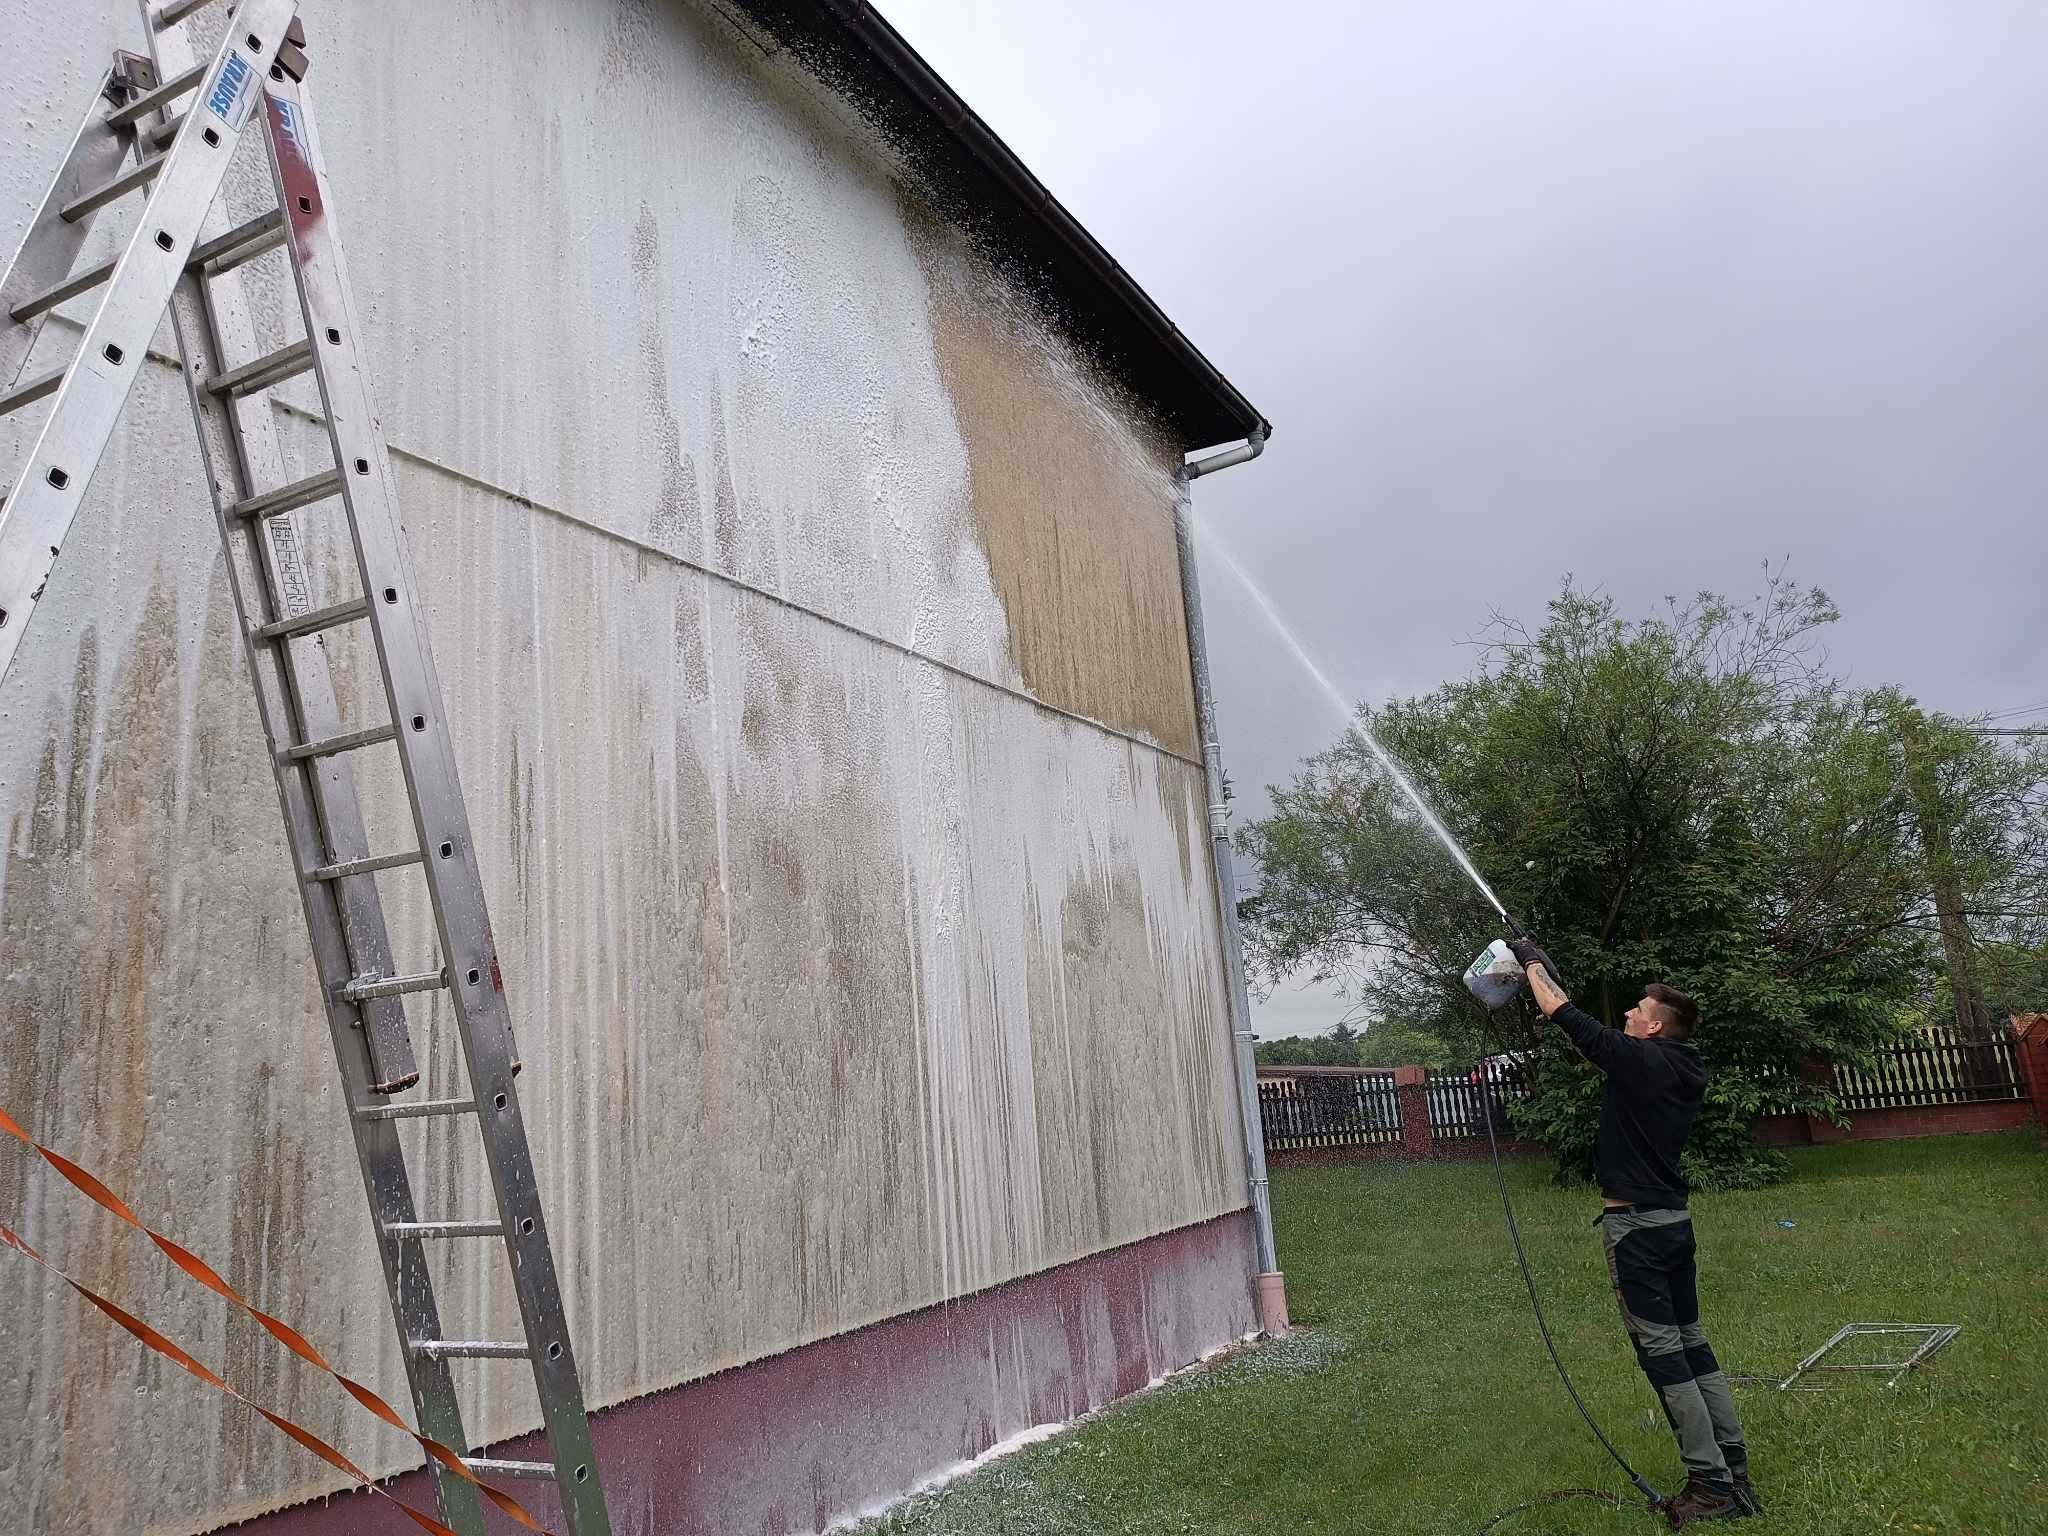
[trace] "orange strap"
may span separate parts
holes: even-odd
[[[249,1303],[200,1257],[147,1226],[100,1180],[69,1159],[33,1139],[4,1109],[0,1109],[0,1129],[29,1147],[102,1208],[143,1233],[185,1274],[249,1315],[298,1357],[334,1378],[359,1405],[386,1424],[410,1436],[438,1464],[471,1484],[507,1517],[541,1536],[549,1535],[515,1498],[480,1481],[457,1453],[440,1442],[413,1429],[389,1403],[370,1388],[335,1369],[299,1331]],[[150,1346],[240,1401],[247,1401],[153,1330],[56,1270],[11,1232],[0,1226],[10,1245],[52,1270],[94,1304]],[[356,1479],[365,1482],[362,1474],[330,1447],[252,1403],[247,1404],[281,1430]],[[428,1528],[444,1530],[437,1522]]]
[[[150,1349],[166,1357],[197,1378],[261,1416],[274,1427],[354,1480],[357,1484],[388,1499],[421,1528],[438,1536],[458,1536],[450,1527],[395,1498],[332,1445],[285,1418],[251,1401],[217,1374],[158,1331],[57,1268],[4,1224],[0,1224],[0,1242],[23,1254],[62,1281]]]

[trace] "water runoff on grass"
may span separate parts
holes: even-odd
[[[1320,666],[1270,598],[1213,530],[1197,519],[1197,534],[1243,587],[1296,662],[1333,706],[1339,718],[1357,735],[1414,808],[1421,820],[1496,912],[1507,920],[1507,910],[1457,839],[1449,831],[1399,763],[1381,743]]]

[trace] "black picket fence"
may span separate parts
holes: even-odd
[[[1400,1144],[1405,1137],[1401,1101],[1390,1069],[1268,1068],[1257,1084],[1267,1149],[1284,1151]],[[1495,1064],[1483,1084],[1477,1072],[1430,1072],[1422,1087],[1431,1140],[1484,1139],[1489,1108],[1497,1136],[1509,1136],[1508,1106],[1528,1093],[1519,1069]]]
[[[1266,1148],[1272,1152],[1401,1143],[1402,1131],[1400,1108],[1391,1070],[1279,1069],[1284,1075],[1262,1076],[1257,1084]]]
[[[1511,1136],[1509,1106],[1529,1094],[1526,1076],[1517,1065],[1495,1062],[1478,1071],[1427,1073],[1424,1086],[1433,1138],[1448,1140],[1486,1137],[1489,1114],[1496,1138]]]
[[[2028,1096],[2011,1027],[2001,1024],[1981,1038],[1967,1038],[1953,1027],[1929,1029],[1878,1050],[1868,1067],[1837,1065],[1832,1078],[1844,1112],[2019,1100]],[[1262,1069],[1258,1090],[1267,1150],[1276,1152],[1401,1144],[1405,1140],[1401,1103],[1392,1069],[1276,1067]],[[1428,1072],[1422,1086],[1430,1141],[1484,1140],[1489,1112],[1496,1136],[1510,1136],[1510,1106],[1528,1095],[1528,1081],[1518,1065],[1496,1059],[1481,1071]]]
[[[1984,1037],[1970,1038],[1953,1026],[1930,1029],[1880,1049],[1868,1069],[1838,1064],[1833,1081],[1845,1111],[1981,1102],[2009,1101],[2027,1097],[2018,1062],[2017,1042],[2008,1024],[2000,1024]]]

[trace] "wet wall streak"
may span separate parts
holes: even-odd
[[[528,1070],[521,1083],[593,1401],[612,1402],[1235,1207],[1241,1185],[1220,1105],[1228,1083],[1206,887],[1183,880],[1179,842],[1201,818],[1198,775],[1176,759],[1035,711],[544,512],[523,516],[410,470],[403,492],[455,554],[463,585],[428,584],[454,718]],[[80,1151],[295,1319],[385,1391],[403,1390],[269,807],[254,730],[218,619],[192,661],[224,718],[170,714],[250,817],[163,776],[174,748],[137,725],[175,696],[171,669],[116,668],[115,757],[78,793],[58,751],[11,836],[6,920],[15,963],[34,978],[85,978],[80,992],[10,992],[6,1102],[29,1105],[39,1133]],[[0,1300],[7,1333],[40,1336],[39,1367],[18,1389],[69,1427],[46,1439],[32,1414],[5,1451],[59,1502],[135,1450],[127,1401],[78,1389],[79,1350],[90,1340],[123,1370],[139,1368],[93,1321],[19,1292]],[[263,1496],[319,1487],[295,1455],[186,1393],[156,1429],[219,1442],[219,1463],[174,1492],[209,1510],[221,1486]],[[440,1126],[408,1130],[423,1209],[474,1214],[481,1170]],[[509,1326],[511,1298],[495,1265],[466,1259],[446,1267],[445,1313]],[[218,1339],[221,1324],[145,1255],[151,1274],[102,1273],[99,1283]],[[531,1400],[515,1368],[481,1367],[472,1432],[499,1436],[526,1427]],[[405,1459],[305,1383],[281,1382],[285,1399],[378,1466]],[[415,1013],[432,1093],[457,1089],[445,1018]],[[424,905],[390,880],[399,952],[427,952]],[[30,1235],[62,1250],[85,1221],[45,1191]],[[51,1507],[39,1530],[89,1529],[83,1510]],[[139,1509],[164,1492],[155,1473],[128,1490]],[[159,886],[179,870],[188,900],[169,904]],[[67,819],[95,830],[75,847],[56,831]],[[53,862],[81,873],[67,889],[43,877]],[[242,1339],[229,1362],[275,1360]]]
[[[310,7],[323,131],[504,960],[527,1072],[521,1086],[590,1398],[610,1404],[1241,1206],[1198,768],[808,616],[816,609],[984,678],[1148,729],[1157,689],[1099,695],[1040,629],[1023,667],[1007,582],[1050,593],[1029,538],[997,555],[969,444],[1012,429],[947,382],[929,278],[894,190],[860,146],[671,7]],[[0,1099],[43,1140],[73,1153],[387,1396],[404,1390],[182,394],[170,372],[150,364],[0,699]],[[322,1469],[37,1284],[0,1286],[0,1504],[38,1533],[205,1529],[331,1486]],[[0,1154],[1,1219],[374,1469],[410,1455],[47,1180]],[[0,54],[0,91],[26,80],[25,133],[0,145],[0,186],[58,153],[75,111],[31,47]],[[466,1125],[406,1126],[422,1210],[475,1216],[484,1175]],[[499,1256],[480,1243],[441,1254],[444,1314],[487,1336],[511,1324]],[[538,1421],[519,1366],[466,1363],[471,1432],[502,1437]],[[427,1004],[412,1015],[430,1094],[461,1089],[448,1021]],[[433,958],[424,905],[404,873],[386,877],[400,962]],[[0,0],[0,33],[31,38],[90,29],[22,0]],[[387,840],[403,821],[389,770],[365,776],[366,814]],[[345,709],[360,708],[366,670],[344,649],[335,670]],[[801,607],[746,595],[685,561],[729,568]],[[314,467],[312,429],[284,415],[293,474]],[[1096,585],[1076,646],[1097,645],[1113,619]],[[420,90],[419,58],[489,91]],[[342,570],[312,522],[308,545],[325,594]],[[275,276],[256,271],[258,310],[279,313]],[[0,456],[20,453],[30,416],[0,430]],[[113,0],[92,25],[133,24]]]

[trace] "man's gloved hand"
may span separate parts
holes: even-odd
[[[1526,970],[1535,965],[1542,965],[1553,982],[1561,985],[1560,974],[1555,964],[1535,940],[1526,936],[1510,940],[1507,945],[1517,960]]]

